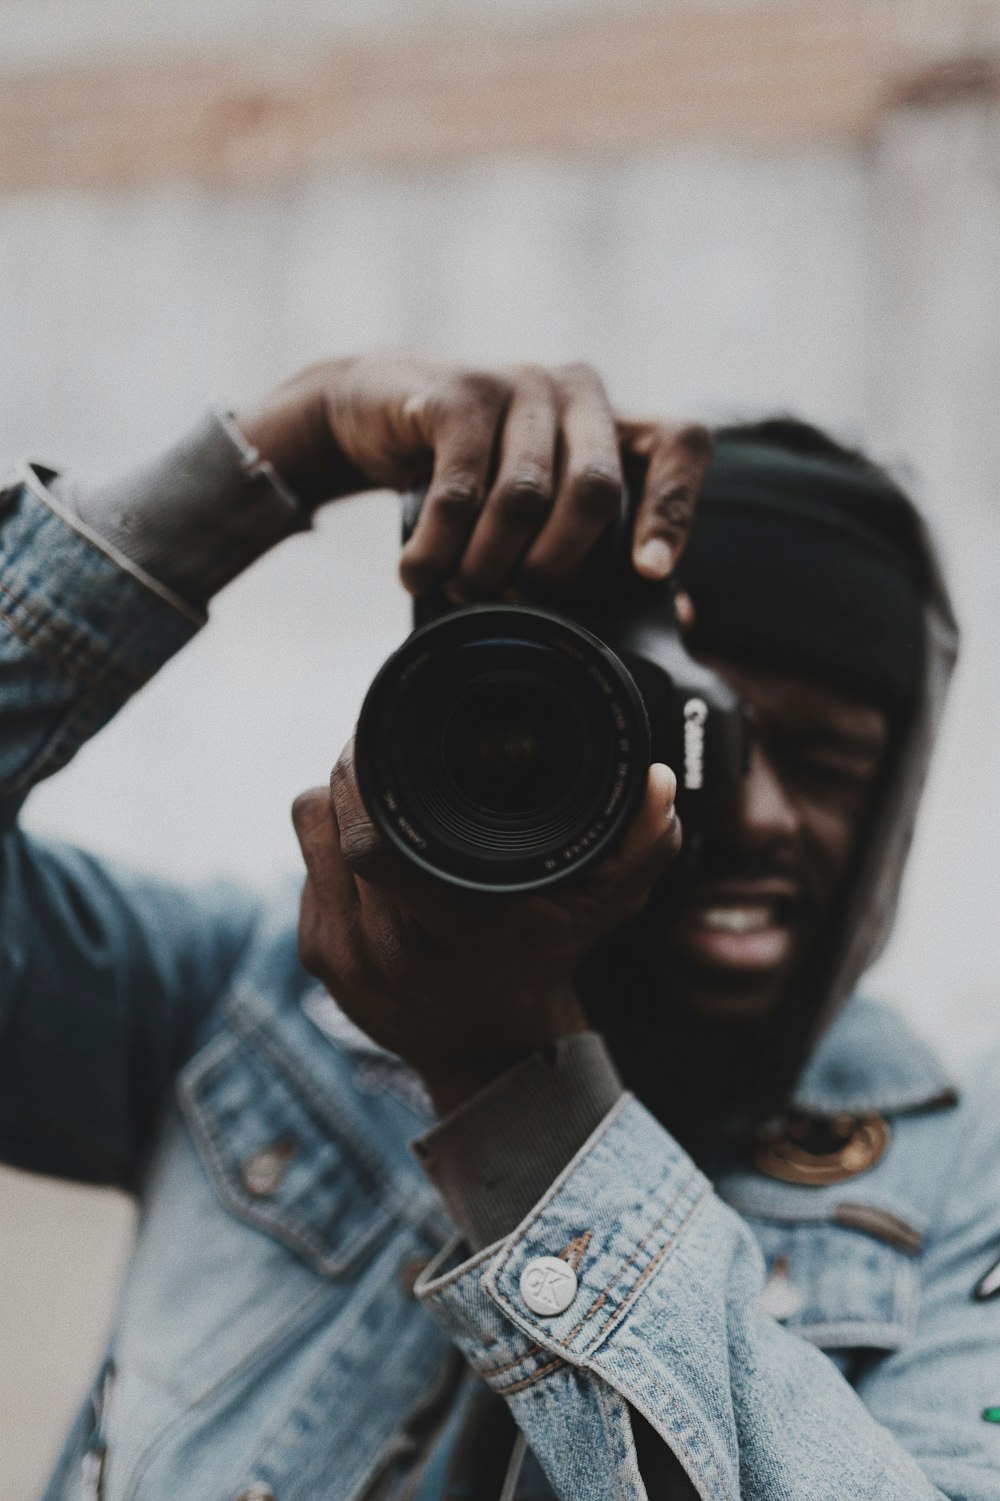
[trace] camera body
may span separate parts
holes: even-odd
[[[671,581],[653,582],[638,577],[630,562],[631,506],[603,540],[573,583],[541,603],[454,606],[441,592],[423,597],[414,606],[415,631],[378,673],[364,701],[357,729],[355,760],[361,796],[381,835],[411,863],[455,887],[498,894],[543,890],[573,878],[613,850],[642,800],[649,763],[662,760],[676,772],[686,861],[696,860],[704,835],[745,773],[745,720],[739,699],[723,679],[688,654],[678,626]],[[416,492],[404,501],[404,541],[415,525],[424,494]]]

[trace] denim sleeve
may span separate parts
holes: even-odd
[[[17,814],[32,785],[59,769],[197,629],[198,616],[171,601],[169,592],[118,565],[112,556],[62,519],[49,503],[44,471],[29,470],[20,484],[0,493],[0,1157],[17,1166],[93,1182],[133,1186],[165,1088],[200,1019],[232,968],[255,918],[255,902],[238,890],[218,887],[200,894],[182,892],[57,844],[34,840],[18,827]]]
[[[1000,1304],[973,1305],[970,1292],[991,1235],[1000,1239],[996,1107],[977,1159],[980,1176],[956,1189],[956,1220],[941,1230],[923,1321],[910,1345],[882,1366],[870,1390],[856,1392],[824,1353],[784,1328],[759,1307],[765,1268],[752,1231],[720,1198],[676,1142],[633,1097],[625,1095],[512,1236],[453,1266],[444,1256],[426,1271],[415,1292],[481,1375],[506,1399],[558,1495],[600,1501],[660,1494],[646,1489],[636,1448],[636,1431],[655,1431],[704,1501],[943,1501],[997,1501],[1000,1429],[980,1419],[1000,1379]],[[526,1302],[521,1276],[540,1257],[557,1257],[574,1268],[577,1291],[563,1311],[540,1316]]]

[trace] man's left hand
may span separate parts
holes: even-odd
[[[678,851],[682,837],[674,808],[675,778],[667,766],[651,766],[644,800],[618,849],[574,885],[539,894],[507,898],[467,896],[411,869],[382,842],[361,801],[349,745],[334,770],[329,789],[314,789],[297,798],[292,816],[308,871],[299,924],[299,950],[305,967],[325,984],[349,1018],[370,1037],[411,1064],[424,1080],[440,1113],[449,1110],[532,1051],[588,1027],[571,981],[578,963],[603,935],[641,910],[657,877]]]

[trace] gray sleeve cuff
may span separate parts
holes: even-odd
[[[599,1034],[586,1032],[564,1039],[551,1048],[535,1053],[458,1107],[414,1142],[414,1152],[455,1222],[474,1251],[491,1244],[511,1233],[547,1190],[621,1096],[624,1088]]]
[[[58,479],[56,497],[116,559],[123,558],[195,607],[204,605],[215,593],[276,542],[310,524],[304,507],[267,462],[249,445],[227,413],[209,411],[179,442],[156,458],[111,481],[95,485]]]

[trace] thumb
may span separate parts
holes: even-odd
[[[681,844],[681,829],[675,805],[677,783],[673,770],[661,763],[653,763],[649,769],[645,793],[640,809],[630,825],[616,857],[621,881],[627,883],[634,881],[641,884],[652,880],[678,854]]]
[[[655,762],[649,769],[644,799],[616,854],[600,863],[592,873],[588,886],[588,896],[606,915],[617,914],[614,921],[635,913],[644,905],[654,881],[679,852],[682,840],[680,822],[675,809],[676,779],[670,767]]]

